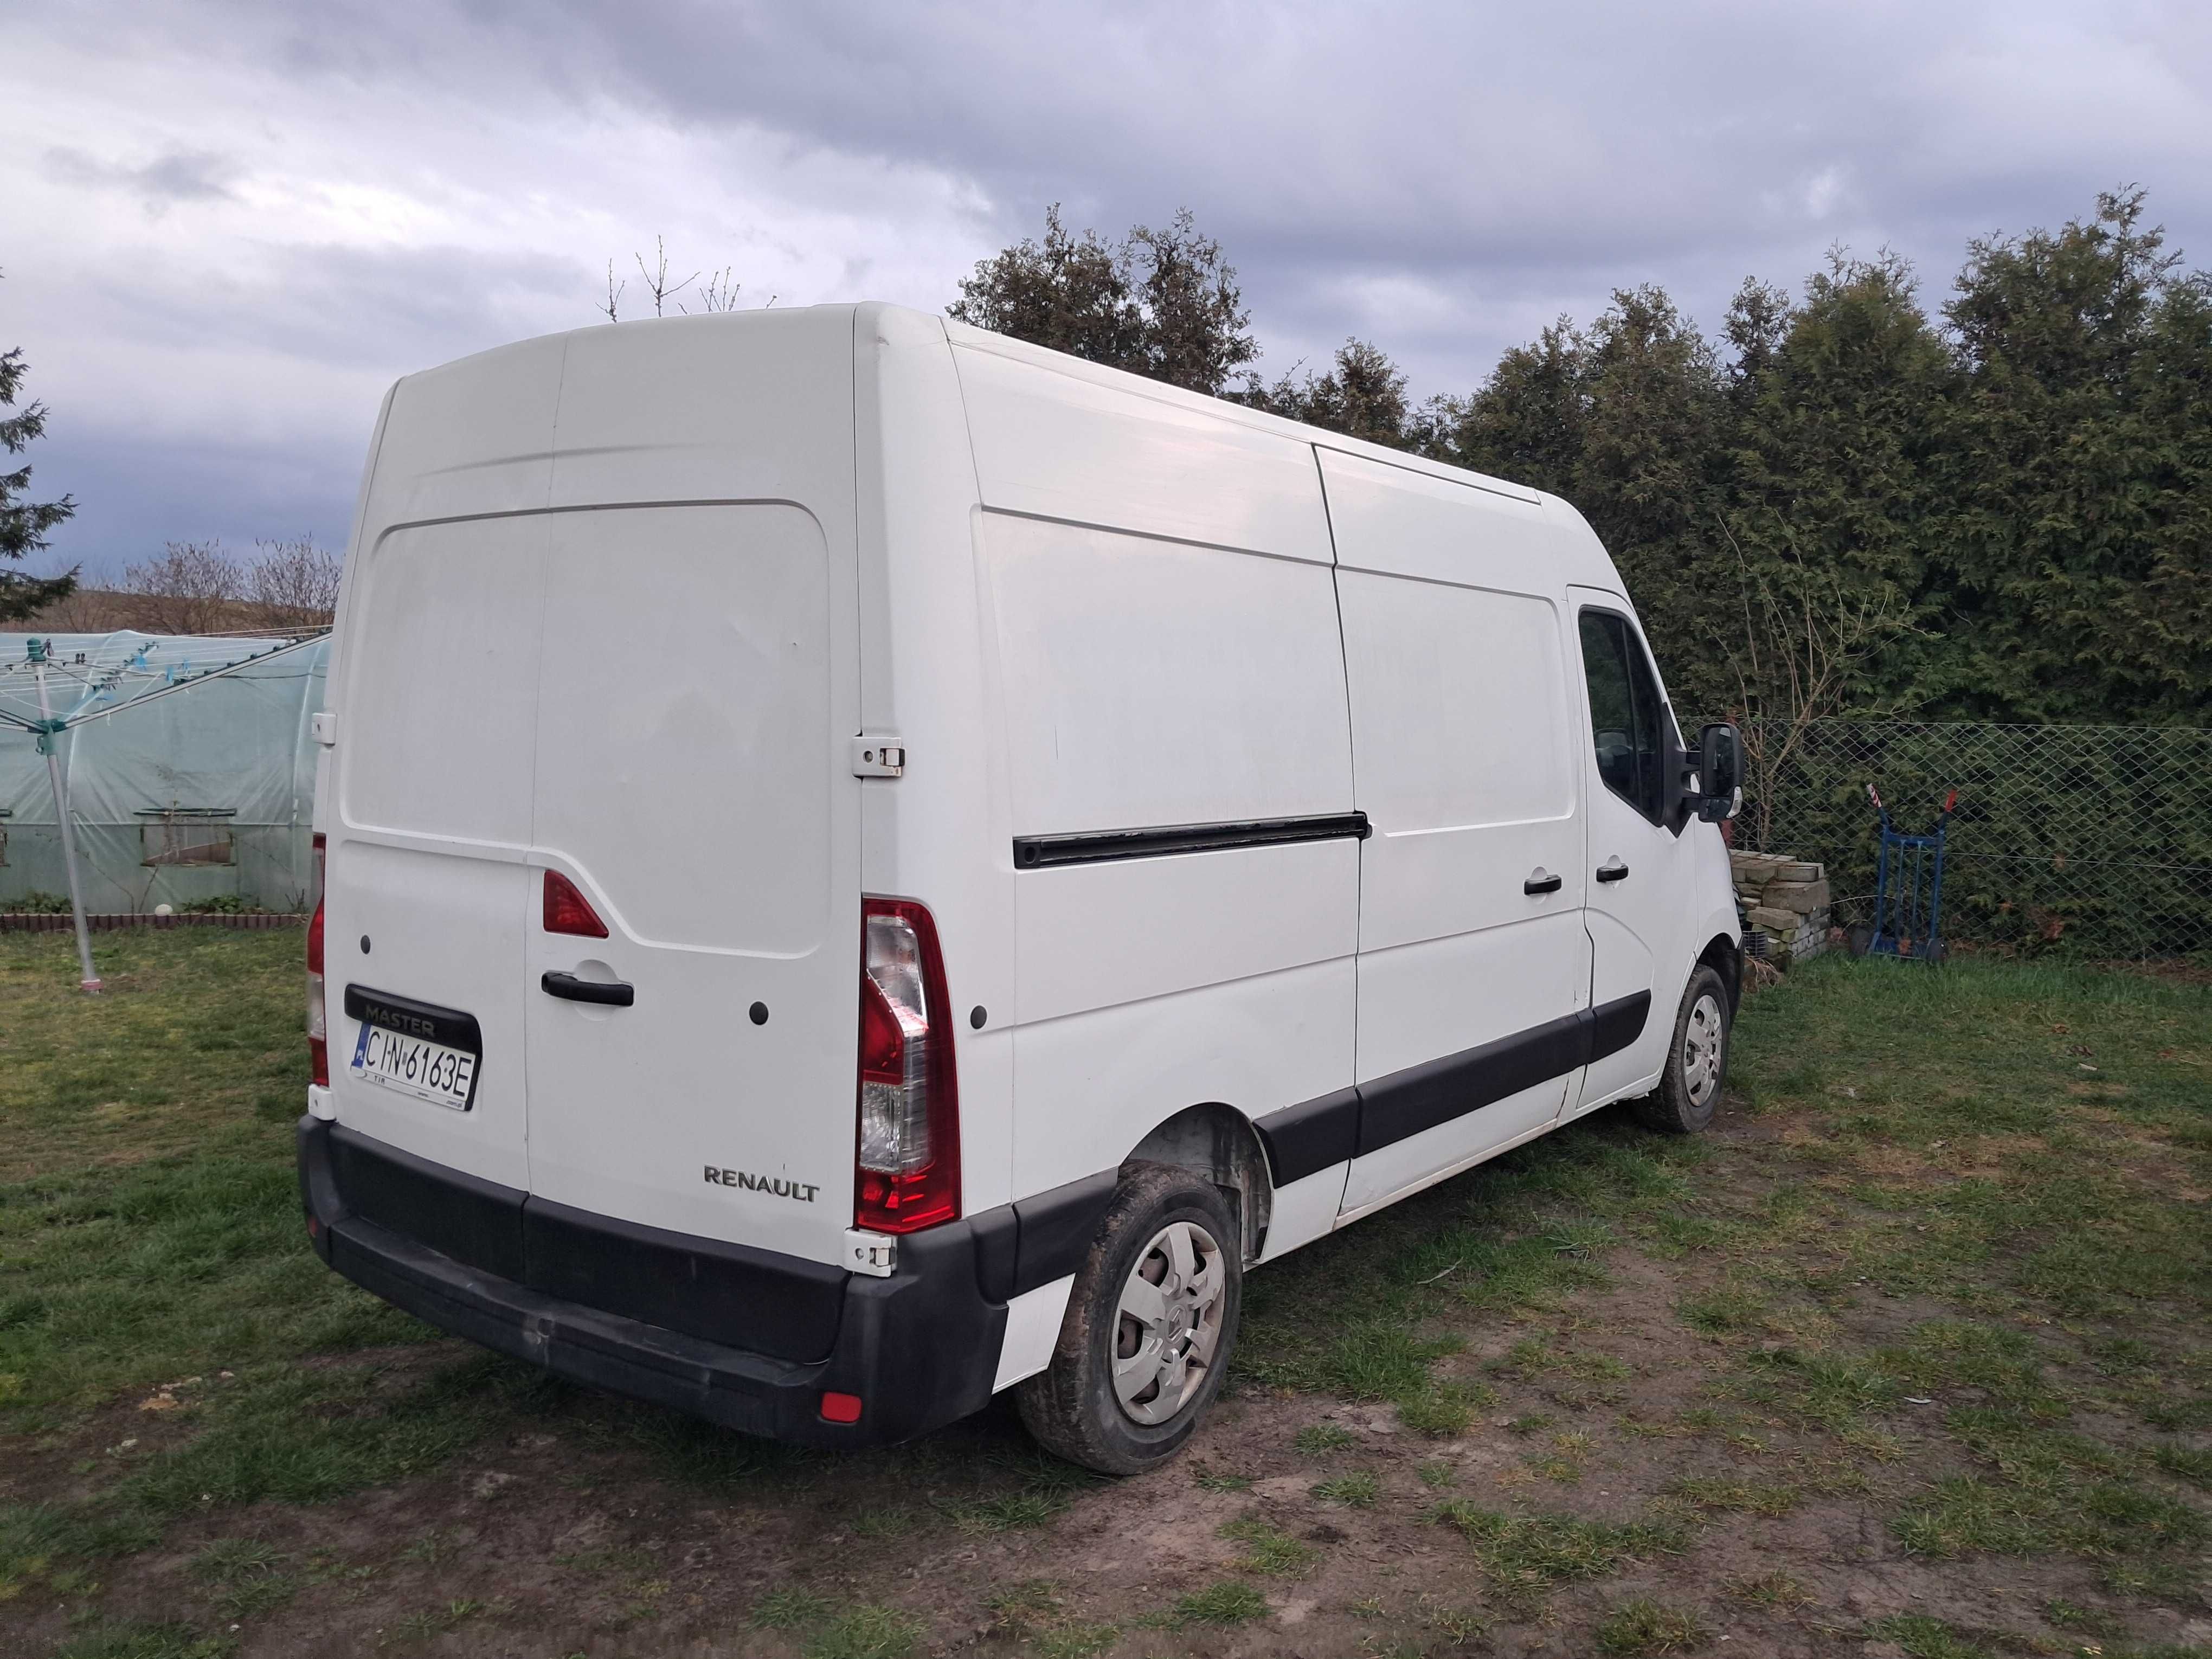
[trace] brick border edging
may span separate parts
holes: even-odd
[[[252,914],[177,914],[163,916],[149,914],[113,913],[90,915],[85,919],[90,932],[110,932],[137,928],[171,929],[178,927],[208,927],[244,930],[269,930],[304,926],[308,919],[305,915],[291,913]],[[0,913],[0,933],[70,931],[73,921],[68,913]]]

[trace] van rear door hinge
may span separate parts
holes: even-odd
[[[905,744],[897,738],[863,735],[854,739],[852,749],[852,771],[855,776],[864,778],[896,778],[902,775],[907,753]]]
[[[848,1230],[845,1234],[845,1266],[849,1271],[875,1277],[889,1277],[896,1271],[897,1256],[897,1238],[860,1230]]]
[[[337,714],[333,712],[318,712],[310,715],[310,734],[313,741],[322,746],[333,746],[337,740]]]

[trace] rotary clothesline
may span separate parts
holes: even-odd
[[[53,793],[80,960],[82,989],[95,993],[102,988],[93,966],[79,875],[65,774],[54,738],[76,724],[132,708],[314,644],[320,635],[282,639],[196,638],[185,642],[121,630],[93,643],[56,647],[52,637],[29,636],[21,656],[0,661],[0,721],[35,735]]]
[[[125,631],[109,635],[94,645],[54,647],[51,640],[36,636],[27,639],[21,656],[0,660],[0,722],[47,737],[87,718],[112,713],[313,644],[319,635],[270,639],[209,638],[182,641]]]

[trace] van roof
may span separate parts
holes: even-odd
[[[779,319],[797,313],[844,313],[856,317],[890,313],[941,330],[951,343],[1118,390],[1251,428],[1479,489],[1556,511],[1571,523],[1581,523],[1580,514],[1563,499],[1526,485],[1286,418],[1222,398],[1204,394],[893,302],[872,301],[780,308]],[[438,374],[516,347],[612,329],[625,331],[675,319],[656,318],[611,325],[591,325],[489,349],[416,373]],[[682,318],[686,325],[744,329],[763,312],[734,312]]]
[[[1287,418],[1224,398],[1200,393],[947,319],[942,323],[954,344],[985,351],[1101,385],[1108,385],[1171,405],[1196,410],[1238,424],[1534,503],[1556,500],[1533,488]]]

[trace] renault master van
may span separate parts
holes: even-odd
[[[1620,579],[1586,522],[1563,501],[896,307],[871,303],[605,325],[495,349],[398,382],[375,428],[340,601],[316,809],[323,881],[307,945],[313,1079],[298,1146],[308,1233],[329,1267],[428,1322],[574,1380],[817,1447],[893,1443],[947,1424],[1009,1388],[1042,1443],[1096,1469],[1134,1473],[1174,1454],[1223,1383],[1247,1272],[1613,1101],[1677,1133],[1703,1128],[1721,1091],[1739,975],[1738,922],[1720,830],[1738,798],[1733,728],[1684,743]]]

